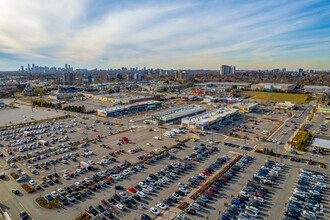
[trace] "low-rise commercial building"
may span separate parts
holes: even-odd
[[[145,102],[141,102],[133,104],[126,105],[114,107],[106,108],[97,110],[98,115],[108,117],[115,117],[124,115],[133,114],[150,110],[156,109],[162,106],[162,102],[160,101],[147,101]]]
[[[240,103],[236,103],[229,106],[226,108],[233,109],[237,109],[242,113],[246,113],[251,112],[257,109],[258,105],[259,104],[254,102],[252,103],[246,103],[238,102]]]
[[[280,109],[291,110],[295,108],[296,106],[296,105],[288,101],[287,101],[283,103],[281,103],[279,102],[274,105],[275,109]]]
[[[204,130],[206,130],[215,125],[217,125],[232,119],[232,118],[237,116],[239,112],[238,111],[237,109],[233,109],[222,108],[215,110],[196,115],[197,116],[187,117],[182,119],[181,126],[184,127],[191,129]]]
[[[152,119],[161,123],[166,123],[180,121],[180,123],[182,118],[192,116],[206,111],[206,108],[202,106],[198,105],[192,105],[188,107],[182,107],[169,110],[162,112],[156,113],[152,115]]]
[[[269,91],[291,91],[295,89],[296,85],[294,84],[287,84],[269,83],[260,83],[258,84],[253,84],[251,87],[252,90]]]
[[[203,102],[208,103],[215,103],[219,101],[220,100],[216,97],[212,96],[205,96],[203,100]]]
[[[206,82],[204,83],[198,83],[194,86],[201,88],[206,87],[223,87],[232,88],[233,86],[239,88],[250,88],[252,84],[253,83],[237,82]]]
[[[328,86],[318,86],[308,85],[304,85],[303,90],[306,92],[321,93],[330,93],[330,87]]]

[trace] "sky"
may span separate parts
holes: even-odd
[[[28,63],[43,66],[63,66],[67,63],[75,68],[102,69],[126,67],[177,69],[218,69],[221,64],[235,65],[239,69],[261,69],[284,68],[295,71],[299,68],[325,70],[330,70],[330,0],[213,0],[186,0],[151,0],[147,1],[139,0],[27,0],[0,0],[0,70],[18,70],[22,64],[26,67]]]

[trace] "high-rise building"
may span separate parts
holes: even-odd
[[[84,83],[85,81],[88,85],[92,84],[92,81],[93,83],[95,79],[94,75],[84,75]]]
[[[187,82],[188,78],[188,73],[185,72],[187,71],[178,70],[176,71],[175,72],[175,80],[181,80],[179,81],[186,80]]]
[[[285,73],[286,72],[286,68],[282,68],[282,72]]]
[[[74,74],[69,72],[64,72],[62,76],[62,78],[63,84],[67,85],[71,85],[73,83],[74,79]]]
[[[220,75],[227,75],[233,73],[237,72],[236,71],[236,67],[234,66],[225,65],[221,65],[220,68]]]
[[[141,80],[142,79],[142,75],[139,73],[135,73],[134,75],[134,79],[137,80]]]
[[[24,66],[22,64],[21,68],[22,74],[24,71]]]
[[[127,81],[132,81],[134,77],[134,74],[128,73],[127,76]]]
[[[28,64],[28,72],[31,73],[30,64]]]

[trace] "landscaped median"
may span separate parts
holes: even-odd
[[[229,170],[232,166],[236,164],[236,162],[240,160],[243,156],[240,154],[238,154],[230,161],[216,174],[209,180],[200,188],[189,197],[189,198],[194,200],[198,198],[199,194],[200,195],[206,190],[218,179]]]
[[[296,148],[296,150],[306,152],[309,146],[312,139],[312,134],[310,132],[306,131],[302,131],[300,130],[295,136],[290,144],[291,144],[292,147]]]
[[[51,209],[60,208],[62,207],[62,203],[61,205],[60,201],[56,200],[52,200],[48,201],[47,199],[43,197],[40,197],[35,200],[37,204],[39,204],[41,207]]]

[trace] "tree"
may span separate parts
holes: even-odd
[[[270,150],[269,154],[272,155],[274,155],[273,149],[270,149]]]

